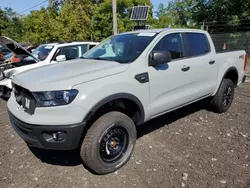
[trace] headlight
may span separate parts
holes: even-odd
[[[69,104],[74,100],[78,93],[78,90],[74,89],[71,90],[59,91],[54,91],[38,92],[34,92],[32,93],[35,98],[37,103],[37,107],[43,107],[60,106]]]

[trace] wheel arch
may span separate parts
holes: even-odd
[[[239,75],[238,71],[236,67],[231,67],[228,69],[227,70],[223,76],[221,80],[222,82],[222,79],[227,78],[232,80],[236,87],[238,82],[239,76]]]
[[[144,108],[140,100],[135,96],[131,94],[127,93],[117,93],[104,98],[94,105],[91,109],[87,114],[84,119],[84,121],[86,121],[90,120],[93,115],[103,106],[113,101],[120,100],[128,100],[134,104],[138,108],[139,114],[138,120],[136,124],[140,124],[144,123],[145,117],[145,113]]]
[[[218,83],[215,91],[212,96],[213,96],[217,93],[219,88],[221,84],[223,79],[226,78],[227,78],[231,79],[234,83],[236,87],[238,82],[239,76],[239,75],[238,71],[236,67],[232,66],[233,67],[229,67],[222,76],[218,78]]]

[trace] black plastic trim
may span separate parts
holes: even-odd
[[[76,123],[78,124],[62,125],[39,125],[29,124],[22,121],[17,118],[8,110],[9,118],[11,124],[13,128],[24,141],[25,141],[30,145],[34,147],[46,149],[59,150],[71,150],[75,149],[79,146],[83,131],[86,125],[86,122]],[[63,132],[67,135],[65,140],[61,141],[46,140],[43,134],[51,134],[54,132]]]
[[[222,79],[225,78],[225,77],[229,71],[233,70],[236,71],[237,75],[237,82],[238,84],[239,78],[238,69],[237,71],[236,67],[231,67],[228,69],[227,70],[223,76]],[[237,86],[237,84],[235,85]],[[221,79],[221,81],[222,81],[222,80]]]
[[[242,83],[245,83],[247,78],[247,76],[245,74],[242,79]]]
[[[109,102],[113,100],[120,99],[128,99],[134,102],[138,107],[140,111],[139,113],[140,115],[139,122],[138,120],[137,124],[141,124],[144,123],[145,117],[145,113],[144,108],[142,104],[139,99],[135,96],[131,94],[127,93],[117,93],[119,94],[114,94],[107,97],[98,102],[90,111],[84,119],[84,122],[88,121],[91,117],[100,107]]]
[[[148,72],[144,72],[146,73],[142,73],[135,75],[135,79],[141,83],[145,83],[149,82],[149,77]]]
[[[216,61],[214,60],[210,61],[209,62],[210,66],[211,65],[215,64]]]

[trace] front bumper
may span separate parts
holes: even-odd
[[[46,149],[59,150],[70,150],[75,149],[79,146],[82,136],[82,134],[86,124],[85,122],[77,123],[79,124],[63,125],[52,125],[54,126],[46,125],[34,125],[26,123],[22,121],[17,118],[9,111],[8,110],[9,115],[9,119],[12,126],[19,136],[30,145],[34,147]],[[54,134],[55,135],[60,133],[59,137],[63,139],[55,140],[53,137],[53,132]]]

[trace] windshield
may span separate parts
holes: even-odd
[[[118,35],[111,37],[104,41],[99,45],[86,53],[82,57],[82,58],[87,59],[94,59],[112,61],[116,61],[120,63],[127,63],[132,62],[137,59],[140,55],[154,38],[156,34],[157,33],[133,33],[131,34],[126,34]]]
[[[48,56],[52,50],[54,46],[50,45],[41,45],[37,47],[32,53],[32,55],[41,61],[45,60]],[[29,60],[33,58],[31,57],[26,58]]]

